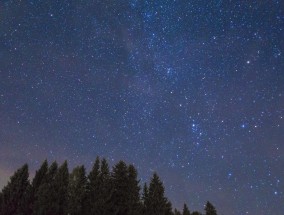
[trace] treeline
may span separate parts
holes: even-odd
[[[16,171],[7,184],[0,193],[0,214],[3,215],[201,215],[196,211],[191,213],[185,203],[182,212],[172,208],[172,204],[165,196],[165,190],[163,184],[158,175],[154,173],[150,181],[149,185],[145,184],[141,190],[139,178],[137,176],[137,171],[133,165],[127,165],[122,161],[118,162],[110,171],[109,166],[106,160],[97,158],[91,170],[87,176],[85,166],[77,166],[70,174],[68,170],[68,165],[66,161],[60,166],[55,161],[49,166],[47,161],[45,160],[37,171],[30,184],[29,177],[28,165],[26,164]],[[205,215],[217,215],[216,211],[213,205],[208,201],[205,208]]]

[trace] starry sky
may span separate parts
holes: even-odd
[[[148,180],[155,170],[164,181],[167,195],[175,207],[180,209],[185,201],[192,210],[203,210],[204,203],[209,200],[215,205],[220,214],[241,215],[245,214],[260,215],[274,214],[281,215],[284,210],[284,71],[283,49],[284,45],[284,24],[283,1],[273,0],[154,0],[1,0],[0,5],[0,189],[4,186],[12,173],[24,163],[28,162],[32,176],[44,159],[61,161],[68,159],[70,168],[83,163],[89,169],[97,155],[107,158],[111,165],[122,159],[137,166],[142,183]]]

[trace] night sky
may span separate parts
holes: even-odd
[[[284,44],[284,1],[272,0],[226,1],[190,0],[1,0],[0,5],[0,189],[4,186],[13,172],[27,161],[32,175],[44,159],[62,161],[67,158],[70,168],[83,163],[89,170],[97,155],[106,157],[111,165],[122,159],[128,163],[133,163],[137,167],[142,183],[147,181],[156,170],[164,182],[167,195],[175,207],[180,209],[185,201],[191,210],[203,210],[204,203],[209,199],[221,214],[234,215],[265,215],[269,214],[280,215],[284,213]]]

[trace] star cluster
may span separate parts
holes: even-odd
[[[34,171],[44,159],[62,161],[67,158],[71,166],[84,164],[89,168],[97,155],[105,157],[113,164],[121,159],[134,164],[138,169],[142,182],[147,181],[153,171],[157,171],[163,180],[169,197],[175,207],[180,208],[186,201],[192,210],[202,210],[205,201],[211,200],[220,213],[233,215],[246,214],[281,214],[284,210],[284,144],[284,63],[283,59],[284,37],[283,31],[284,25],[283,3],[277,0],[269,1],[233,1],[139,0],[120,1],[116,0],[61,0],[47,1],[29,0],[25,1],[5,0],[0,3],[0,182],[2,188],[14,170],[26,161]]]

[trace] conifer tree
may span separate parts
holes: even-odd
[[[147,212],[147,208],[149,208],[149,203],[150,205],[149,201],[149,197],[148,193],[149,193],[147,184],[145,183],[143,187],[142,198],[142,203],[143,205],[142,210],[142,214],[145,215],[146,215],[148,211]]]
[[[128,170],[128,183],[129,201],[128,205],[129,207],[129,214],[134,215],[140,214],[142,208],[140,200],[140,190],[139,181],[137,178],[138,176],[137,171],[133,165],[129,165]]]
[[[39,192],[39,188],[44,182],[45,178],[47,174],[48,168],[48,163],[46,159],[42,164],[40,168],[36,172],[32,182],[31,193],[30,205],[33,212],[34,207],[34,203],[37,201],[36,197],[37,195],[38,190]]]
[[[166,201],[165,206],[165,215],[173,215],[172,206],[171,202],[166,198],[165,199],[165,203]]]
[[[217,215],[217,212],[214,206],[208,201],[207,202],[205,208],[206,215]]]
[[[48,163],[46,159],[42,164],[40,168],[36,171],[35,176],[33,179],[32,184],[32,189],[33,191],[37,191],[40,186],[43,182],[45,178],[48,171]]]
[[[183,207],[183,211],[182,215],[190,215],[190,212],[187,205],[185,203]]]
[[[86,207],[85,203],[86,199],[86,191],[87,181],[85,168],[82,164],[82,166],[75,167],[69,177],[68,194],[68,213],[71,215],[81,215],[86,213]]]
[[[39,187],[38,191],[35,196],[36,200],[34,204],[33,212],[37,215],[52,215],[56,214],[57,210],[56,202],[57,196],[57,192],[55,188],[55,178],[57,174],[58,168],[57,162],[55,161],[54,161],[49,168],[47,172],[46,176]]]
[[[110,213],[111,209],[111,201],[112,188],[110,176],[109,166],[106,160],[107,159],[102,159],[101,163],[100,172],[98,179],[98,203],[97,201],[98,214],[103,215],[107,215]]]
[[[54,185],[56,193],[57,191],[55,206],[56,215],[67,215],[68,201],[68,190],[69,174],[67,161],[65,161],[59,168],[55,177],[55,183]]]
[[[29,198],[30,186],[28,178],[29,177],[28,166],[29,165],[25,164],[19,169],[15,172],[13,176],[11,176],[10,180],[7,185],[3,188],[2,193],[2,206],[1,215],[28,215],[30,214],[29,203]]]
[[[111,200],[112,204],[112,214],[121,215],[128,215],[129,213],[129,206],[128,204],[130,200],[129,201],[128,184],[128,170],[127,166],[124,161],[120,161],[114,166],[112,174],[112,182],[113,188]]]
[[[163,184],[160,179],[156,173],[154,173],[149,186],[148,199],[148,205],[146,206],[146,210],[148,215],[163,215],[166,213],[167,209],[167,200],[164,195],[164,188]]]
[[[98,212],[98,207],[97,207],[99,199],[98,200],[99,192],[99,184],[100,166],[100,159],[101,158],[97,157],[91,171],[90,172],[88,176],[87,187],[87,200],[86,205],[87,203],[87,214],[90,215],[96,215]]]

